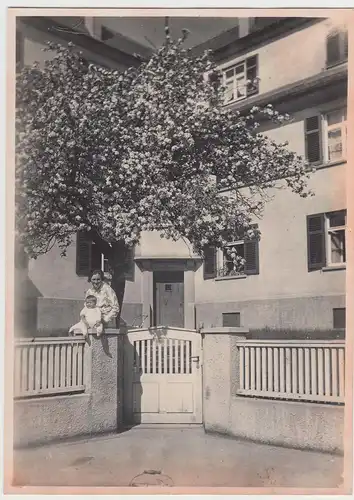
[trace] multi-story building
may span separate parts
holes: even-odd
[[[282,18],[251,18],[241,20],[237,29],[230,30],[194,49],[196,53],[210,47],[222,73],[226,89],[224,106],[243,112],[255,105],[271,104],[280,111],[290,113],[293,119],[283,126],[268,124],[262,131],[278,142],[288,141],[290,147],[317,168],[309,183],[316,196],[303,199],[288,190],[274,190],[261,219],[257,221],[261,234],[260,241],[252,244],[242,241],[231,242],[246,259],[245,267],[235,273],[228,260],[227,251],[211,250],[204,263],[184,242],[171,243],[154,233],[143,233],[140,244],[135,250],[128,275],[122,317],[128,324],[139,325],[167,324],[181,327],[244,326],[250,329],[303,330],[319,329],[328,331],[345,328],[346,206],[345,194],[346,142],[347,71],[348,44],[346,23],[340,19]],[[104,257],[95,251],[95,246],[78,235],[77,242],[70,247],[66,258],[61,258],[56,248],[29,264],[29,278],[36,304],[36,323],[38,329],[65,328],[75,321],[87,286],[87,275],[92,267],[105,266]],[[259,78],[258,85],[247,85],[246,80]]]

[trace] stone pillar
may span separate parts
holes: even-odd
[[[94,335],[89,335],[88,344],[86,348],[85,363],[85,381],[90,397],[88,412],[88,418],[90,422],[90,432],[95,433],[116,431],[122,423],[123,385],[123,345],[124,335],[119,333],[117,329],[107,329],[104,335],[99,339]]]
[[[239,370],[239,360],[236,341],[245,339],[249,329],[234,327],[215,327],[201,330],[203,341],[203,396],[204,422],[205,430],[224,433],[228,431],[231,423],[230,418],[231,397],[236,394],[237,385]]]
[[[153,273],[151,269],[144,269],[142,276],[142,327],[144,328],[148,328],[153,325],[151,323],[153,320],[152,316],[153,308],[153,289],[154,285],[153,280]]]
[[[187,261],[187,268],[184,272],[184,327],[190,329],[196,329],[195,322],[195,261]]]

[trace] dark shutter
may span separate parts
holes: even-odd
[[[325,248],[324,214],[317,214],[313,215],[307,216],[307,239],[308,261],[308,271],[316,270],[320,269],[326,265]]]
[[[102,253],[98,244],[93,242],[91,244],[91,256],[90,269],[91,271],[99,269],[101,269],[102,265]]]
[[[215,278],[217,273],[216,264],[216,249],[213,245],[204,249],[204,279],[210,279]]]
[[[77,232],[76,255],[76,274],[79,276],[89,276],[91,270],[91,253],[92,245],[90,240],[87,235],[87,233],[83,231]]]
[[[135,271],[134,253],[134,249],[129,249],[127,250],[126,259],[126,269],[125,276],[126,280],[130,281],[134,281]]]
[[[344,60],[347,60],[348,58],[348,32],[346,31],[342,33],[343,41],[343,56]]]
[[[258,55],[256,55],[251,57],[246,60],[246,76],[247,80],[250,80],[251,82],[247,84],[247,96],[253,95],[258,93],[259,89],[258,81],[254,81],[255,79],[258,75]]]
[[[336,64],[340,61],[341,57],[340,50],[340,34],[339,32],[328,35],[327,38],[326,46],[327,52],[327,67]]]
[[[259,274],[259,242],[257,238],[252,240],[246,241],[244,243],[244,255],[246,263],[245,264],[245,274],[252,275]]]
[[[308,118],[305,121],[305,146],[306,158],[309,163],[317,163],[321,162],[322,158],[321,130],[321,119],[320,115],[316,115]]]

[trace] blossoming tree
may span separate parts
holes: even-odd
[[[261,215],[270,188],[280,183],[301,196],[306,196],[307,168],[302,159],[288,149],[286,144],[276,144],[258,132],[260,119],[266,118],[280,122],[288,120],[268,106],[263,109],[253,108],[245,117],[223,106],[223,88],[217,84],[216,70],[208,52],[200,57],[194,57],[183,46],[186,33],[177,41],[171,40],[167,27],[165,44],[147,62],[123,72],[88,64],[75,48],[49,44],[48,49],[56,54],[41,68],[37,65],[24,68],[17,76],[16,151],[16,224],[18,237],[30,258],[35,258],[57,244],[64,255],[77,231],[87,231],[105,255],[113,272],[112,283],[121,304],[124,296],[124,266],[126,252],[138,242],[142,231],[158,230],[162,237],[174,239],[186,238],[196,252],[202,253],[206,245],[221,247],[245,230],[252,234],[252,218]]]

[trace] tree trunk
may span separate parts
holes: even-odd
[[[109,263],[112,270],[112,281],[111,285],[117,296],[118,301],[119,305],[120,311],[116,319],[116,325],[119,329],[122,308],[123,304],[126,278],[125,279],[126,267],[127,248],[123,242],[118,242],[113,244],[112,253]]]

